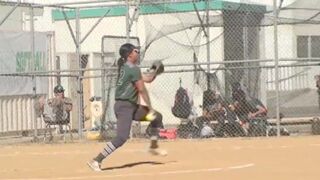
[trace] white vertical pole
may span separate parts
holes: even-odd
[[[81,55],[80,32],[80,9],[78,8],[76,8],[76,56],[78,64],[79,69],[78,86],[78,131],[79,139],[82,139],[82,132],[83,114],[83,97],[82,82],[82,78],[81,80],[82,75],[82,71],[80,71],[81,67]]]
[[[275,81],[276,99],[276,107],[277,131],[277,135],[279,138],[280,134],[280,112],[279,93],[279,66],[278,47],[278,32],[277,25],[278,15],[277,4],[277,0],[273,0],[273,10],[274,20],[273,24],[274,28],[274,52],[275,70]]]
[[[129,6],[129,2],[130,1],[126,0],[126,8],[127,6],[126,10],[127,8],[126,19],[126,38],[127,44],[130,40],[130,21]]]
[[[211,88],[210,85],[209,72],[210,74],[210,29],[209,18],[210,12],[209,14],[210,6],[210,1],[208,0],[206,2],[206,20],[207,28],[206,32],[207,36],[206,35],[206,40],[207,46],[206,44],[207,54],[207,63],[208,61],[207,68],[207,89],[210,89]]]
[[[35,71],[36,69],[35,64],[35,44],[34,19],[34,10],[32,6],[30,8],[30,28],[31,46],[31,62],[32,66],[30,69],[31,71]],[[34,121],[34,141],[38,140],[37,139],[37,117],[35,116],[35,112],[34,110],[32,117],[32,118]],[[36,94],[36,78],[34,74],[32,77],[33,88],[32,86],[33,96],[33,98],[35,104]]]

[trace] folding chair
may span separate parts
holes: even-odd
[[[73,141],[73,138],[71,130],[70,121],[70,113],[62,110],[60,111],[56,111],[47,103],[45,103],[43,112],[41,115],[42,120],[45,122],[45,129],[44,136],[44,140],[45,142],[47,138],[47,134],[49,131],[49,142],[53,141],[53,136],[52,131],[54,126],[58,126],[60,132],[65,126],[65,128],[63,131],[63,138],[65,143],[66,141],[66,131],[69,131],[71,141]]]

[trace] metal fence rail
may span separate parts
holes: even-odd
[[[235,94],[237,89],[242,91],[242,99],[248,102],[258,99],[267,110],[266,121],[253,120],[254,123],[267,122],[260,124],[266,132],[259,135],[285,135],[284,130],[290,133],[305,132],[316,134],[316,122],[313,117],[318,117],[320,100],[315,81],[319,78],[319,55],[320,35],[317,30],[319,25],[317,16],[318,10],[314,7],[320,4],[297,0],[291,4],[263,2],[253,3],[249,0],[238,3],[220,0],[191,1],[187,0],[175,1],[87,1],[72,3],[45,4],[41,2],[0,1],[0,8],[0,54],[0,78],[5,85],[0,89],[0,133],[2,138],[14,133],[19,136],[27,134],[37,139],[43,136],[43,130],[47,130],[46,123],[38,116],[40,96],[48,100],[55,97],[54,87],[59,84],[63,86],[65,96],[71,98],[73,106],[70,115],[70,128],[55,126],[55,131],[59,133],[69,131],[77,134],[80,139],[84,138],[85,132],[93,128],[98,128],[102,124],[116,122],[113,112],[113,96],[116,78],[115,62],[118,57],[118,48],[124,42],[132,42],[140,47],[140,66],[143,72],[153,61],[160,60],[165,66],[165,72],[148,86],[154,106],[163,114],[163,120],[167,128],[177,128],[180,133],[181,128],[190,133],[200,133],[204,126],[211,124],[214,132],[223,136],[244,136],[239,134],[229,134],[239,128],[244,130],[244,134],[249,135],[245,126],[247,119],[242,119],[241,113],[252,113],[252,105],[240,110],[236,107],[239,100]],[[172,114],[176,90],[180,87],[187,89],[193,109],[190,118],[179,118]],[[217,109],[220,113],[212,112],[212,117],[208,116],[204,101],[208,100],[210,92],[215,92],[221,106]],[[142,122],[139,127],[148,126]],[[219,121],[220,114],[224,122]],[[141,128],[138,134],[145,132]],[[184,133],[183,137],[190,137]],[[302,2],[304,7],[299,7]],[[294,12],[299,8],[299,13]]]

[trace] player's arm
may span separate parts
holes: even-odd
[[[141,74],[140,68],[136,67],[138,68],[133,69],[133,71],[131,71],[132,82],[133,82],[138,92],[138,94],[140,94],[146,105],[151,109],[152,109],[149,95],[147,90],[145,86],[143,78]]]
[[[71,111],[73,107],[72,102],[73,101],[69,98],[65,98],[65,101],[66,111],[69,112]]]
[[[146,73],[142,73],[142,80],[147,83],[149,83],[153,82],[156,77],[156,73],[152,73],[144,72]]]
[[[152,108],[149,95],[144,83],[145,82],[141,79],[135,82],[135,87],[137,88],[138,92],[141,96],[146,104],[151,110]]]
[[[143,82],[148,83],[150,83],[156,79],[157,75],[155,72],[145,72],[141,74]]]
[[[66,111],[70,112],[72,109],[72,104],[67,104],[66,107]]]
[[[232,103],[228,106],[231,111],[236,111],[236,108],[239,107],[239,103],[240,102],[236,101]]]
[[[257,104],[256,109],[259,109],[257,111],[253,113],[249,113],[249,117],[250,117],[253,118],[251,117],[256,117],[262,114],[266,114],[267,113],[267,109],[259,105],[258,106]]]
[[[209,115],[209,111],[208,113],[207,109],[204,108],[203,110],[203,114],[202,112],[203,116],[208,116]]]

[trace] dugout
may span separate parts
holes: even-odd
[[[245,4],[230,4],[226,3],[222,11],[223,20],[224,26],[224,57],[225,61],[235,61],[242,60],[259,59],[260,57],[259,41],[260,35],[260,25],[265,13],[266,9],[265,7],[261,6]],[[232,67],[245,67],[249,65],[245,63],[237,63],[233,64],[227,64],[226,67],[231,68],[230,73],[226,74],[225,86],[227,95],[231,95],[231,88],[233,83],[237,82],[241,82],[246,85],[247,91],[251,97],[257,98],[261,98],[261,92],[260,73],[261,73],[259,69],[236,69],[232,70]],[[259,62],[249,64],[252,66],[259,66]]]
[[[131,15],[134,15],[133,9],[138,8],[136,15],[132,19],[132,25],[130,35],[138,37],[141,45],[142,59],[142,65],[147,65],[154,60],[162,60],[164,64],[182,64],[195,62],[194,53],[197,57],[197,62],[218,62],[238,60],[259,59],[259,29],[258,27],[266,8],[264,6],[258,5],[214,0],[216,1],[209,1],[209,7],[205,1],[186,2],[168,2],[156,3],[148,2],[142,3],[136,6],[130,5]],[[80,9],[80,17],[81,31],[85,33],[102,17],[104,17],[81,45],[81,51],[89,55],[89,59],[87,68],[101,68],[101,57],[97,52],[101,51],[101,44],[97,43],[97,39],[101,40],[103,36],[122,36],[126,33],[126,15],[125,6],[118,5],[110,6]],[[166,124],[176,124],[181,121],[174,117],[171,112],[171,108],[173,100],[173,95],[179,85],[179,78],[182,78],[183,86],[194,92],[193,100],[197,104],[202,104],[202,92],[208,88],[206,78],[205,66],[201,66],[199,71],[195,73],[171,73],[167,75],[163,75],[149,88],[155,102],[155,108],[161,109],[167,121]],[[224,94],[229,94],[229,88],[230,84],[236,76],[236,81],[240,80],[250,84],[248,91],[253,93],[255,97],[260,97],[260,92],[259,73],[253,69],[249,71],[245,70],[235,70],[227,73],[211,70],[210,73],[215,77],[210,79],[211,87],[219,91]],[[52,17],[55,25],[57,53],[72,53],[74,47],[72,37],[67,33],[68,29],[65,21],[66,17],[70,23],[74,23],[76,17],[73,11],[67,9],[64,15],[61,10],[57,9],[52,12]],[[85,88],[84,97],[89,97],[104,94],[108,100],[106,89],[99,91],[101,88],[99,79],[86,79],[89,83],[91,88]],[[212,36],[210,40],[210,59],[207,59],[206,42],[198,15],[204,20],[207,9],[209,12],[209,21],[207,25],[205,21],[202,22],[204,26],[210,27],[210,32]],[[176,67],[166,67],[166,70],[173,71],[177,69]],[[113,52],[109,52],[109,54],[118,54],[116,47]],[[220,65],[212,65],[211,68],[218,68]],[[88,74],[95,75],[100,73],[88,72]],[[245,66],[245,64],[238,64],[232,66]],[[112,109],[109,116],[113,120]],[[198,108],[198,114],[202,113],[200,108]],[[114,85],[110,84],[105,86],[107,88]],[[162,96],[156,96],[156,94],[165,94]],[[109,62],[109,67],[113,64]],[[78,66],[74,64],[74,68]],[[89,105],[85,103],[84,106]]]

